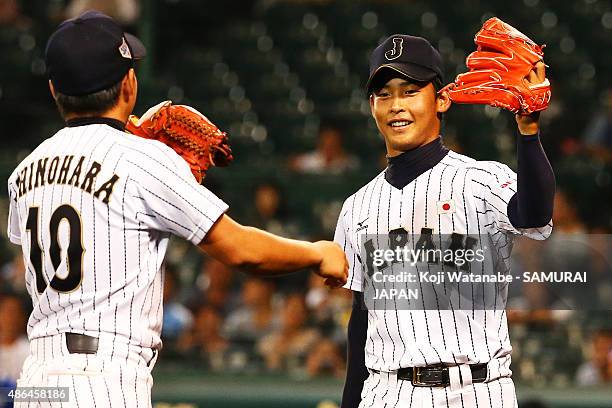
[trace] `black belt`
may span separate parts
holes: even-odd
[[[442,366],[430,366],[426,367],[414,367],[400,368],[397,373],[397,378],[403,380],[410,380],[413,386],[430,387],[445,387],[450,385],[449,371],[448,367]],[[487,364],[477,364],[469,366],[472,374],[472,383],[480,383],[486,381],[488,372],[487,368]]]
[[[74,333],[65,333],[66,341],[66,345],[69,353],[74,354],[96,354],[98,349],[99,338],[97,338],[86,335]]]

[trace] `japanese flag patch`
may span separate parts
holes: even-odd
[[[443,200],[437,202],[437,213],[440,214],[445,214],[454,213],[455,211],[455,205],[453,201],[451,200]]]

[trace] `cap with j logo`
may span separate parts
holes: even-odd
[[[134,65],[134,61],[143,58],[146,53],[144,45],[134,36],[124,32],[120,25],[110,17],[97,11],[88,11],[73,19],[64,21],[51,36],[48,41],[45,54],[48,76],[57,92],[72,96],[83,96],[108,88],[119,82]]]
[[[396,34],[385,39],[372,53],[370,59],[370,74],[366,85],[367,95],[371,94],[374,90],[379,88],[385,84],[380,84],[379,78],[388,78],[388,76],[383,76],[382,73],[401,75],[416,81],[428,82],[438,78],[442,82],[444,77],[442,60],[438,51],[425,38],[406,35]]]

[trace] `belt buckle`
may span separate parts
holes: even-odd
[[[97,338],[82,334],[74,333],[66,333],[65,336],[66,348],[70,354],[96,354],[98,349],[99,339]]]
[[[421,381],[422,372],[421,374],[422,367],[413,367],[412,374],[412,381],[411,381],[413,386],[424,387],[430,386],[425,382]]]
[[[413,367],[412,376],[412,380],[411,382],[413,386],[420,387],[437,387],[444,386],[443,382],[439,381],[434,381],[422,380],[422,371],[425,367]],[[428,367],[428,369],[433,370],[444,370],[444,367]]]

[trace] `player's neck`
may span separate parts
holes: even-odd
[[[121,131],[125,131],[125,123],[120,121],[116,119],[103,117],[89,117],[82,116],[71,119],[65,121],[66,127],[75,127],[88,125],[95,124],[105,124],[116,129]]]
[[[440,136],[433,141],[426,144],[415,149],[404,152],[399,155],[388,158],[388,165],[385,171],[385,180],[398,189],[402,189],[422,174],[436,165],[445,157],[449,150],[443,144]]]
[[[126,108],[125,104],[119,103],[110,109],[104,112],[95,114],[89,113],[76,114],[74,113],[66,113],[64,116],[64,122],[70,122],[79,121],[86,118],[102,118],[115,120],[125,124],[131,112]]]
[[[71,127],[80,126],[98,123],[105,124],[117,129],[123,131],[129,115],[125,113],[125,110],[112,109],[103,113],[97,114],[68,114],[64,116],[64,119],[66,126]]]

